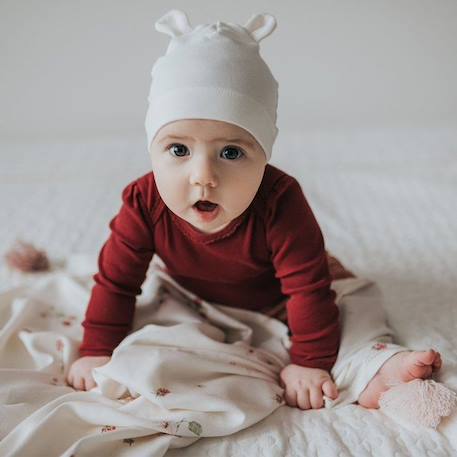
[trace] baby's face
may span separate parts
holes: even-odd
[[[213,233],[221,230],[232,220],[244,212],[255,196],[262,180],[267,160],[262,148],[250,133],[236,125],[220,121],[199,119],[183,119],[166,124],[159,130],[151,144],[150,153],[155,180],[160,196],[171,211],[204,233]],[[210,201],[218,206],[197,204],[200,200]]]

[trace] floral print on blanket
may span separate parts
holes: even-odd
[[[379,342],[375,344],[372,347],[372,349],[378,350],[382,350],[386,348],[387,347],[386,343],[379,343]]]
[[[114,431],[117,429],[116,426],[112,425],[107,425],[103,426],[100,433],[104,433]],[[135,440],[131,438],[125,438],[121,441],[124,443],[128,444],[130,448],[135,442]],[[74,457],[76,456],[72,456],[70,457]]]
[[[101,433],[103,433],[116,430],[116,426],[108,425],[105,425],[103,428],[102,426]]]
[[[193,433],[198,436],[200,436],[202,432],[202,428],[201,424],[195,421],[190,421],[188,424],[188,429]]]
[[[187,421],[186,419],[182,419],[174,425],[176,426],[174,433],[169,433],[177,436],[181,436],[182,435],[177,435],[177,433],[181,424],[187,422],[187,427],[189,431],[198,436],[202,436],[201,435],[203,431],[202,425],[198,422],[194,421]],[[163,421],[161,425],[162,427],[168,431],[171,429],[170,422],[168,421]]]
[[[171,432],[171,423],[168,421],[164,421],[161,423],[161,427],[171,434],[181,437],[183,435],[178,435],[177,433],[180,427],[183,423],[187,423],[187,429],[192,433],[197,436],[201,436],[203,432],[203,427],[199,422],[195,421],[190,421],[183,419],[178,422],[174,424],[175,428],[174,432]],[[117,427],[113,425],[105,425],[101,428],[100,433],[105,433],[115,431],[117,430]],[[135,443],[134,439],[123,439],[123,442],[130,446]]]
[[[135,400],[138,397],[134,397],[129,394],[126,394],[126,395],[118,399],[118,401],[125,404]]]
[[[170,390],[169,390],[165,388],[161,387],[156,390],[156,396],[164,396],[170,393]]]
[[[174,424],[175,428],[174,432],[171,432],[171,425],[169,421],[163,421],[160,426],[172,434],[178,436],[183,436],[177,434],[181,425],[184,423],[187,423],[187,429],[192,433],[197,436],[201,436],[203,432],[203,427],[199,422],[195,421],[190,421],[183,419],[178,422]],[[113,425],[105,425],[101,428],[100,433],[104,433],[116,431],[117,427]],[[123,442],[130,446],[135,443],[134,439],[123,439]]]
[[[52,318],[56,319],[60,319],[63,326],[71,326],[76,323],[77,319],[77,316],[73,315],[67,315],[61,311],[57,311],[53,305],[49,306],[48,306],[46,310],[40,312],[40,317],[45,319]]]

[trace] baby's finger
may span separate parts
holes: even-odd
[[[440,369],[442,365],[442,362],[440,353],[436,353],[436,356],[433,363],[433,371],[436,371]]]
[[[84,390],[84,379],[80,377],[75,377],[74,383],[73,386],[76,390]]]
[[[85,379],[85,390],[89,391],[91,389],[96,386],[96,384],[92,377],[90,377]]]
[[[314,387],[314,386],[310,388],[310,403],[312,408],[315,409],[319,409],[323,407],[323,401],[322,390],[320,386]]]
[[[311,408],[311,406],[309,396],[309,389],[305,388],[299,388],[297,394],[297,404],[299,408],[303,410],[307,410]]]
[[[293,389],[286,387],[285,393],[284,396],[286,403],[288,406],[295,407],[297,406],[297,398],[296,391]]]
[[[85,391],[87,390],[86,385],[86,380],[83,376],[82,381],[82,388],[81,390]]]
[[[335,384],[332,380],[328,379],[322,384],[322,390],[325,395],[330,398],[334,400],[338,397],[338,390]]]

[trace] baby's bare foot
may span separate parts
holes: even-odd
[[[384,363],[359,397],[358,402],[361,406],[368,408],[379,408],[379,398],[382,392],[387,390],[394,385],[400,383],[405,383],[417,378],[425,379],[430,378],[432,374],[441,368],[442,363],[440,354],[432,349],[424,351],[403,351],[395,354]]]

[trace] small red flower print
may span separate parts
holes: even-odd
[[[169,390],[165,388],[158,388],[156,392],[156,396],[164,396],[170,393],[170,390]]]
[[[247,352],[252,353],[255,351],[253,349],[248,349],[250,350]]]
[[[129,446],[129,447],[134,444],[135,440],[134,442],[134,439],[123,439],[123,442],[130,445]]]
[[[106,432],[117,430],[115,426],[107,425],[103,427],[101,431],[103,432],[101,433]]]
[[[62,325],[67,326],[71,326],[72,324],[72,322],[68,320],[64,320],[63,322],[62,320]]]
[[[161,423],[161,427],[166,428],[164,429],[168,428],[169,424],[169,423],[168,421],[164,421]]]
[[[56,342],[56,347],[57,351],[61,352],[63,350],[64,344],[62,340],[60,339],[59,338]]]
[[[386,344],[384,343],[377,343],[373,345],[372,348],[373,349],[377,350],[381,350],[386,348]]]

